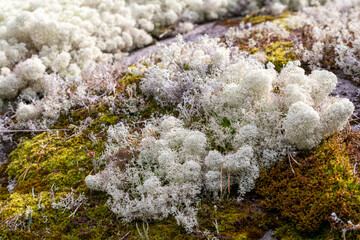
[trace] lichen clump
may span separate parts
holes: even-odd
[[[87,176],[86,183],[90,189],[107,192],[111,196],[107,204],[111,210],[126,220],[143,219],[160,219],[172,215],[190,232],[197,225],[196,214],[196,205],[201,191],[214,196],[229,194],[235,187],[239,201],[248,192],[252,190],[261,170],[270,167],[279,161],[292,149],[311,149],[332,133],[343,128],[355,108],[349,100],[329,97],[330,92],[335,88],[337,80],[335,75],[327,71],[314,71],[308,76],[297,62],[290,62],[278,74],[271,63],[265,66],[253,59],[239,55],[214,39],[204,37],[197,43],[185,43],[181,37],[176,43],[163,48],[159,56],[160,63],[149,67],[139,85],[144,95],[155,100],[161,106],[175,108],[179,114],[177,118],[170,116],[151,119],[141,131],[132,131],[122,123],[108,129],[108,143],[103,155],[98,161],[109,160],[104,170],[94,175]]]

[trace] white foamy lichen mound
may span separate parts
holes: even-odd
[[[198,131],[193,131],[183,128],[183,123],[179,120],[172,117],[166,117],[161,122],[160,126],[150,125],[144,130],[144,135],[140,145],[141,146],[139,156],[126,163],[126,168],[122,170],[113,163],[106,166],[106,169],[96,175],[86,177],[85,181],[89,189],[105,191],[111,196],[107,203],[111,210],[128,221],[135,219],[160,219],[171,215],[175,217],[177,221],[190,231],[197,223],[195,206],[197,197],[200,192],[202,175],[201,166],[206,150],[207,143],[205,135]],[[120,124],[117,128],[118,138],[121,139],[128,137],[128,132],[124,131],[124,125]],[[150,133],[159,132],[160,136],[150,134]],[[110,129],[111,134],[116,129]]]
[[[109,143],[104,153],[109,160],[122,147],[132,150],[134,154],[131,160],[123,158],[119,167],[119,159],[115,158],[106,165],[105,169],[93,176],[88,176],[85,181],[89,188],[106,192],[110,195],[108,205],[111,210],[126,220],[141,219],[159,219],[172,215],[190,231],[196,226],[196,204],[201,192],[216,196],[227,194],[233,189],[237,189],[239,201],[248,192],[252,190],[261,170],[269,167],[281,160],[291,149],[311,149],[327,136],[343,128],[354,110],[353,104],[348,100],[329,96],[337,82],[336,75],[324,70],[316,70],[307,76],[297,61],[288,63],[278,74],[272,64],[264,65],[252,58],[239,54],[236,48],[228,48],[217,39],[211,39],[205,36],[196,43],[186,43],[180,36],[177,42],[164,47],[157,57],[161,61],[149,67],[140,83],[140,87],[144,94],[155,99],[160,105],[174,108],[178,113],[178,118],[167,116],[149,121],[141,134],[131,135],[124,124],[119,124],[109,129]],[[126,139],[136,139],[140,145],[135,148],[126,143]]]

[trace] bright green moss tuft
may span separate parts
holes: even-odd
[[[110,116],[106,114],[104,115],[99,118],[99,122],[100,121],[108,125],[114,125],[118,122],[116,121],[121,117],[117,116]]]
[[[58,136],[56,132],[49,132],[40,134],[32,139],[24,140],[17,149],[12,152],[9,157],[10,163],[6,171],[9,177],[17,179],[19,183],[14,191],[27,191],[29,187],[28,181],[32,182],[37,181],[38,187],[50,187],[54,184],[59,187],[63,187],[67,189],[73,188],[79,185],[92,169],[92,156],[89,155],[90,152],[94,152],[99,155],[103,149],[103,145],[102,141],[94,145],[87,137],[82,135],[78,136]]]
[[[292,61],[296,60],[296,56],[294,52],[294,49],[291,42],[287,42],[280,41],[278,42],[272,42],[268,45],[265,48],[265,52],[267,56],[267,60],[268,62],[272,62],[275,66],[275,71],[276,69],[279,73],[283,67],[290,61]]]
[[[272,21],[278,18],[273,16],[267,15],[260,15],[258,16],[248,16],[242,19],[243,22],[250,22],[254,25],[264,22],[268,21]]]

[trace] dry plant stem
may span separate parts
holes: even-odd
[[[292,166],[290,155],[289,151],[288,153],[288,157],[290,166],[293,173],[294,175],[295,173],[295,172]]]
[[[296,164],[301,165],[300,163],[296,161],[294,157],[292,156],[290,152],[288,152],[289,158],[295,162]]]
[[[20,177],[23,176],[23,179],[22,180],[24,181],[27,173],[29,169],[30,169],[33,164],[32,162],[30,165],[18,179],[22,178]]]
[[[215,91],[212,93],[211,92],[211,96],[215,94],[220,91],[222,91],[223,87],[221,87]]]
[[[220,191],[222,195],[222,178],[223,166],[223,162],[221,166],[220,179]]]
[[[127,141],[134,144],[138,147],[140,147],[140,146],[135,140],[128,136],[128,137]]]
[[[153,129],[148,129],[149,132],[154,136],[157,141],[158,139],[158,138],[154,132]]]

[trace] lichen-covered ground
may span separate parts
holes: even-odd
[[[202,198],[198,207],[198,227],[190,234],[171,217],[163,220],[125,222],[106,207],[108,197],[106,193],[90,190],[85,183],[85,177],[101,170],[105,166],[98,166],[96,159],[100,157],[106,146],[107,132],[108,127],[120,122],[130,124],[134,132],[144,127],[144,121],[151,117],[169,114],[177,117],[178,113],[173,108],[159,106],[154,99],[145,97],[138,86],[135,93],[128,91],[129,86],[138,85],[143,75],[135,75],[115,65],[109,72],[116,80],[116,86],[113,92],[103,99],[97,100],[86,107],[72,108],[67,114],[63,113],[55,125],[45,132],[24,132],[12,133],[14,144],[6,143],[0,147],[0,158],[3,162],[0,166],[0,239],[260,239],[265,235],[277,239],[359,239],[360,205],[360,174],[358,163],[360,159],[360,132],[356,130],[359,120],[359,91],[354,82],[347,82],[351,77],[334,66],[330,56],[325,55],[321,62],[322,67],[330,69],[343,79],[334,94],[349,98],[355,105],[355,112],[350,122],[346,128],[322,141],[315,149],[299,151],[296,155],[288,155],[272,168],[261,171],[254,190],[247,194],[241,202],[236,201],[236,189],[229,189],[230,193],[215,200],[209,196]],[[228,28],[251,22],[253,26],[267,22],[277,22],[281,24],[286,17],[297,14],[289,12],[279,15],[265,15],[260,11],[246,17],[211,23],[209,30],[220,29],[217,36],[226,44],[239,47],[239,51],[245,51],[251,54],[260,54],[263,60],[274,64],[277,71],[281,70],[288,61],[302,60],[302,55],[297,51],[293,42],[294,36],[306,38],[307,29],[288,28],[292,35],[284,38],[277,35],[260,35],[255,30],[256,45],[249,43],[249,39],[235,38],[230,40],[226,38],[224,33]],[[130,56],[126,61],[134,66],[140,55],[146,57],[149,48]],[[134,139],[127,139],[135,148],[138,143]],[[302,61],[306,71],[310,71],[310,67]],[[334,220],[331,213],[335,213],[339,221]],[[127,158],[126,151],[123,151],[121,158]],[[122,109],[120,114],[114,110]],[[117,98],[120,94],[126,98]],[[202,30],[196,34],[204,34]],[[197,41],[195,34],[193,40]]]

